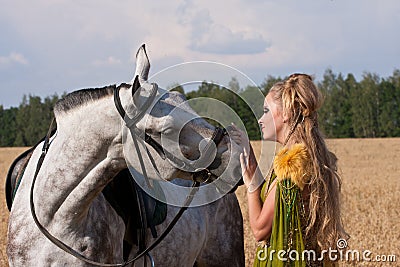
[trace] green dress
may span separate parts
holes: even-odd
[[[304,242],[301,222],[301,218],[304,214],[304,209],[302,204],[300,188],[289,179],[285,179],[277,182],[276,189],[274,215],[271,235],[269,241],[259,247],[258,246],[253,267],[287,267],[285,266],[295,267],[306,266],[306,262],[302,256],[304,249]],[[265,201],[266,191],[271,183],[277,178],[274,172],[269,182],[264,184],[261,191],[261,198],[263,202]]]
[[[261,198],[264,203],[269,188],[272,182],[276,180],[276,188],[274,208],[274,214],[271,234],[268,240],[262,245],[258,247],[255,257],[254,267],[292,267],[315,266],[338,266],[337,262],[324,261],[320,260],[318,249],[309,243],[305,249],[304,231],[307,222],[302,197],[302,190],[309,180],[313,172],[310,158],[305,145],[300,143],[290,147],[284,147],[276,154],[273,164],[273,170],[268,183],[264,183],[261,192]]]

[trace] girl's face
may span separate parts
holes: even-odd
[[[263,139],[269,141],[276,141],[283,144],[286,128],[286,124],[283,117],[281,108],[275,103],[273,97],[275,92],[271,92],[265,97],[263,109],[263,114],[261,118],[260,118],[258,122],[260,126],[263,135]]]

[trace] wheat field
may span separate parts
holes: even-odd
[[[343,183],[342,188],[342,209],[345,227],[351,237],[348,241],[348,248],[362,252],[368,250],[372,253],[368,255],[371,259],[379,255],[383,260],[384,256],[392,255],[396,257],[394,262],[384,262],[342,261],[339,266],[400,266],[400,210],[398,206],[400,202],[400,138],[390,138],[388,139],[337,139],[327,140],[328,146],[337,156],[339,160],[339,168]],[[1,255],[0,266],[8,266],[6,252],[8,213],[4,193],[4,180],[9,166],[17,155],[23,152],[27,148],[0,148],[0,177],[1,181],[0,202],[1,218],[0,233]],[[245,239],[246,266],[251,266],[256,245],[248,224],[248,213],[244,188],[240,187],[236,193],[238,197],[243,214]],[[271,143],[252,142],[255,153],[262,156],[261,162],[268,162],[274,154],[274,147]],[[260,164],[261,168],[265,172],[268,164]]]

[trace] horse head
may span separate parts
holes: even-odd
[[[136,53],[136,68],[135,75],[132,81],[133,109],[131,116],[138,114],[138,110],[149,109],[134,126],[155,141],[163,150],[167,152],[167,156],[163,155],[152,146],[141,147],[141,155],[145,155],[147,148],[149,156],[143,156],[145,164],[150,173],[151,178],[169,180],[174,178],[193,179],[194,174],[206,169],[212,177],[205,177],[210,181],[222,176],[226,179],[223,181],[235,186],[240,176],[239,147],[234,142],[230,142],[229,136],[223,135],[216,145],[211,139],[217,128],[198,115],[189,105],[185,96],[178,92],[165,90],[158,88],[155,100],[148,106],[149,99],[152,95],[156,84],[149,83],[148,78],[150,64],[144,45]],[[130,155],[126,155],[130,166],[137,170],[141,170],[137,160],[129,160]],[[128,141],[129,145],[125,143],[126,153],[132,155],[132,141]],[[174,155],[182,165],[169,158],[168,155]],[[157,166],[157,171],[152,170]]]

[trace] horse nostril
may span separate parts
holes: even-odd
[[[206,138],[204,139],[203,139],[200,141],[198,146],[200,151],[204,151],[209,144],[210,144],[211,140],[212,139]]]
[[[81,252],[83,252],[87,250],[88,248],[88,246],[86,245],[82,245],[81,248]]]

